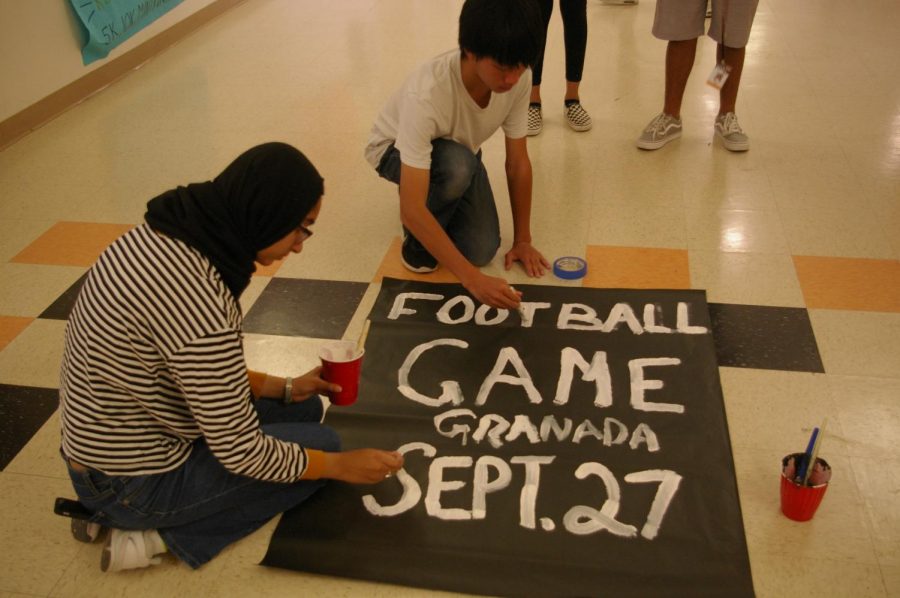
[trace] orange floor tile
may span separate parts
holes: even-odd
[[[34,318],[9,316],[0,316],[0,352],[33,321]]]
[[[690,280],[688,254],[686,250],[601,246],[588,246],[586,253],[588,271],[582,286],[600,288],[639,288],[670,289],[690,289]]]
[[[113,241],[133,227],[129,224],[118,224],[75,222],[58,222],[17,255],[10,262],[49,265],[82,266],[91,267],[102,251]]]
[[[808,308],[889,312],[900,313],[900,261],[808,256],[793,256],[798,279]]]

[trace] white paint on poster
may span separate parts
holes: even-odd
[[[443,295],[428,293],[418,293],[413,292],[409,293],[400,293],[396,296],[391,309],[388,315],[388,319],[395,320],[404,315],[414,315],[418,312],[414,309],[406,307],[406,301],[414,299],[423,300],[440,301],[444,299]]]
[[[432,459],[427,471],[427,490],[424,496],[420,483],[403,468],[397,472],[395,479],[404,488],[401,496],[394,505],[381,505],[371,493],[362,497],[363,506],[372,515],[386,517],[397,516],[412,509],[422,502],[428,515],[445,521],[456,521],[485,519],[488,515],[488,495],[505,491],[512,486],[515,477],[512,465],[522,465],[524,474],[519,494],[519,525],[526,529],[535,530],[539,521],[542,530],[548,532],[556,530],[556,524],[548,517],[538,517],[537,510],[542,468],[553,464],[557,457],[550,455],[524,455],[511,457],[508,463],[498,456],[482,455],[476,460],[469,456],[438,456],[435,446],[421,442],[412,442],[402,446],[397,450],[404,455],[421,451],[425,457]],[[577,505],[570,508],[563,517],[563,530],[576,535],[586,535],[605,531],[621,537],[630,538],[637,536],[637,527],[616,519],[621,503],[621,488],[613,473],[600,462],[588,462],[578,465],[573,476],[582,481],[594,475],[602,480],[604,501],[599,509],[584,505]],[[647,470],[627,474],[624,479],[630,484],[659,482],[659,486],[640,533],[641,537],[650,540],[656,538],[672,500],[680,486],[681,476],[672,470]],[[446,472],[454,469],[471,471],[472,498],[471,509],[443,506],[442,498],[446,494],[463,490],[468,484],[460,479],[447,479]],[[459,478],[459,473],[449,475]]]
[[[528,415],[516,415],[510,428],[509,432],[505,438],[505,442],[512,442],[516,440],[521,436],[525,436],[531,444],[538,444],[541,440],[537,427],[533,424]]]
[[[601,408],[611,406],[613,402],[612,380],[605,352],[599,351],[595,352],[589,364],[577,350],[566,347],[561,351],[560,370],[554,404],[563,405],[568,402],[576,368],[581,370],[581,380],[595,383],[594,405]],[[426,352],[440,346],[449,346],[466,349],[470,346],[466,341],[449,338],[442,338],[420,344],[411,350],[398,371],[398,390],[404,397],[430,407],[440,407],[447,404],[460,405],[464,400],[462,389],[458,381],[446,380],[440,383],[442,391],[439,397],[430,397],[419,392],[409,384],[409,375],[417,360]],[[543,399],[516,349],[512,347],[503,347],[499,352],[493,368],[481,384],[475,400],[475,405],[485,405],[495,385],[504,384],[522,387],[530,403],[541,404]],[[664,389],[664,383],[660,380],[646,378],[644,370],[650,367],[677,366],[681,364],[681,359],[670,357],[635,358],[628,362],[630,381],[630,404],[638,411],[684,413],[684,405],[673,403],[651,402],[646,399],[646,391]],[[508,366],[512,367],[514,374],[504,373]]]
[[[563,423],[561,427],[556,417],[547,414],[542,420],[540,428],[540,437],[546,443],[552,433],[557,441],[565,441],[572,432],[573,422],[570,418],[563,418]]]
[[[477,325],[488,326],[496,325],[500,324],[506,320],[509,314],[509,310],[494,308],[484,304],[481,304],[475,312],[475,322]],[[496,311],[496,314],[491,318],[487,317],[491,310]]]
[[[449,338],[442,338],[418,345],[411,351],[398,371],[398,389],[401,394],[409,399],[431,407],[439,407],[446,404],[458,405],[463,402],[462,390],[458,382],[451,380],[441,382],[442,393],[438,398],[429,397],[413,389],[409,383],[409,374],[417,359],[428,350],[438,346],[452,346],[465,349],[469,346],[465,341]]]
[[[555,397],[553,403],[557,405],[565,405],[568,401],[576,367],[581,371],[581,381],[594,382],[596,387],[594,404],[599,407],[609,407],[613,401],[611,380],[606,351],[595,351],[590,364],[584,359],[578,350],[570,347],[564,347],[561,352],[560,359],[560,370]]]
[[[636,410],[652,412],[684,413],[684,405],[672,403],[650,402],[645,400],[645,391],[650,390],[656,390],[664,388],[663,380],[646,379],[644,373],[645,368],[679,365],[682,361],[678,358],[666,357],[657,357],[653,358],[643,358],[633,359],[628,362],[631,382],[631,392],[630,396],[631,404]]]
[[[652,541],[657,535],[665,514],[671,502],[679,487],[682,477],[672,470],[646,470],[625,475],[625,481],[629,483],[636,483],[659,482],[660,484],[651,507],[646,521],[641,530],[641,536]]]
[[[504,443],[502,435],[508,431],[512,424],[505,418],[497,414],[488,413],[484,415],[480,418],[478,427],[473,434],[473,439],[476,443],[480,443],[483,439],[487,438],[490,444],[495,448],[500,448]]]
[[[542,397],[535,386],[529,373],[515,348],[511,347],[503,347],[500,351],[494,366],[492,370],[485,379],[478,393],[475,401],[475,405],[484,405],[495,384],[499,383],[520,386],[524,389],[530,402],[534,404],[542,403]],[[517,375],[508,375],[503,373],[507,365],[512,365]]]
[[[556,459],[552,456],[519,456],[511,458],[511,463],[525,465],[525,478],[520,495],[520,525],[527,529],[535,529],[536,505],[540,479],[540,469],[542,465],[548,465]]]
[[[637,535],[637,528],[632,525],[623,523],[615,519],[620,506],[620,487],[613,473],[602,464],[594,462],[581,464],[576,470],[575,475],[578,479],[584,479],[592,475],[599,477],[603,483],[607,497],[599,510],[586,506],[574,506],[564,515],[563,524],[568,531],[577,535],[585,535],[605,530],[618,536],[629,538]]]
[[[678,302],[677,307],[677,322],[676,327],[678,332],[685,334],[709,334],[709,329],[703,326],[699,326],[691,325],[689,321],[689,307],[687,303],[683,302]]]
[[[520,301],[520,312],[521,326],[525,328],[531,328],[533,324],[536,312],[540,309],[549,309],[552,305],[547,302],[534,302]]]
[[[484,455],[476,461],[474,473],[473,488],[472,519],[485,519],[487,514],[486,497],[489,493],[505,489],[510,485],[512,478],[512,472],[510,466],[503,460],[494,456]],[[490,479],[490,471],[492,467],[497,473],[497,477]]]
[[[626,302],[618,302],[611,307],[605,319],[601,319],[596,309],[583,303],[561,303],[554,326],[559,329],[591,331],[610,333],[619,330],[623,325],[635,335],[648,334],[710,334],[706,326],[697,326],[690,323],[690,303],[678,301],[675,306],[675,328],[664,325],[666,306],[649,302],[635,307]],[[508,320],[509,310],[497,309],[493,316],[488,316],[493,309],[485,305],[477,305],[469,295],[461,294],[448,298],[442,294],[409,292],[397,294],[387,317],[391,320],[414,315],[419,311],[408,305],[414,301],[426,301],[441,302],[441,306],[435,312],[436,321],[448,325],[458,325],[472,322],[480,326],[496,326]],[[532,328],[539,311],[550,310],[554,307],[552,303],[521,301],[519,326],[526,328]],[[638,318],[637,313],[641,313],[643,318]]]
[[[466,323],[471,320],[475,312],[475,307],[474,300],[467,295],[458,295],[445,303],[438,311],[436,316],[439,322],[446,324],[453,325]],[[462,314],[455,317],[451,314],[451,310],[458,305],[462,306]]]
[[[441,494],[460,489],[465,486],[465,482],[458,480],[445,480],[443,474],[446,469],[459,468],[471,468],[474,460],[468,456],[448,456],[435,458],[430,465],[428,473],[429,484],[425,499],[426,510],[429,515],[444,520],[465,520],[472,519],[472,511],[459,508],[444,508],[441,504]]]
[[[396,479],[403,487],[403,494],[395,505],[384,506],[379,504],[372,495],[365,495],[362,499],[364,507],[374,516],[395,516],[410,510],[420,501],[422,494],[421,488],[417,481],[407,473],[405,469],[401,469],[396,472]],[[398,452],[404,455],[416,450],[420,450],[428,457],[434,457],[437,451],[434,446],[423,442],[411,442],[398,448]]]
[[[647,445],[647,451],[652,453],[661,450],[657,436],[651,428],[644,423],[639,423],[635,428],[629,443],[630,448],[636,450],[642,442]]]
[[[657,317],[662,315],[662,307],[654,304],[645,304],[643,314],[644,328],[647,333],[668,334],[674,332],[672,328],[656,324]]]
[[[603,418],[602,429],[589,420],[582,420],[573,431],[574,421],[569,418],[562,418],[562,423],[553,415],[544,415],[538,427],[528,415],[521,414],[514,416],[512,422],[505,416],[494,413],[487,413],[480,416],[470,409],[458,408],[440,413],[433,418],[434,426],[437,433],[446,438],[459,438],[461,446],[466,446],[470,438],[477,444],[487,439],[493,448],[498,448],[523,436],[532,444],[554,440],[558,442],[570,441],[578,445],[585,437],[592,437],[607,447],[624,444],[627,440],[629,448],[636,450],[643,444],[648,452],[658,452],[660,447],[657,435],[646,423],[639,422],[631,433],[624,423],[613,417]]]
[[[471,425],[467,423],[452,423],[448,429],[443,427],[443,422],[448,419],[460,417],[470,418],[473,420],[477,419],[476,414],[469,409],[461,408],[446,411],[437,415],[433,418],[435,430],[442,436],[449,438],[461,437],[461,445],[466,446],[471,429]]]

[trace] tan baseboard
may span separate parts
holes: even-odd
[[[104,65],[92,71],[12,116],[0,122],[0,150],[4,149],[22,137],[50,121],[65,111],[133,70],[244,0],[216,0],[207,6]]]

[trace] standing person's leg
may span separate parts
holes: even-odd
[[[681,105],[688,78],[692,69],[696,52],[697,40],[704,32],[704,17],[706,0],[657,0],[653,31],[655,37],[668,41],[666,56],[666,71],[664,105],[662,112],[655,116],[645,128],[637,142],[638,148],[650,150],[656,149],[681,136],[682,126],[680,115]]]
[[[716,134],[722,141],[725,148],[731,151],[745,151],[749,149],[749,137],[745,134],[737,120],[736,111],[736,102],[742,74],[745,56],[745,48],[747,44],[758,4],[758,0],[729,0],[725,6],[719,1],[712,2],[713,14],[709,34],[717,43],[717,59],[727,65],[730,69],[729,75],[720,91],[720,107],[714,129]]]
[[[667,46],[666,61],[666,71],[664,105],[663,112],[668,115],[680,120],[680,111],[687,82],[693,66],[696,54],[697,38],[679,41],[670,41]]]
[[[588,131],[592,126],[591,118],[580,104],[579,88],[582,77],[586,51],[587,31],[586,0],[560,0],[560,10],[563,22],[566,59],[566,92],[564,102],[564,112],[567,122],[574,131]]]
[[[532,85],[530,101],[528,112],[528,122],[527,135],[532,136],[539,134],[542,129],[542,113],[540,88],[542,80],[542,74],[543,64],[546,46],[546,37],[553,8],[553,0],[538,0],[544,27],[544,37],[542,41],[541,49],[532,68]]]
[[[736,112],[736,103],[743,67],[745,55],[745,48],[729,48],[719,43],[717,50],[717,54],[719,62],[724,61],[731,69],[729,75],[720,91],[720,104],[719,115]]]
[[[544,27],[544,37],[542,41],[541,49],[532,68],[532,83],[531,102],[541,103],[540,91],[540,87],[542,80],[542,74],[544,58],[546,47],[546,37],[552,15],[553,7],[553,0],[537,0],[540,10]]]

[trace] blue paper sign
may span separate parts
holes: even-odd
[[[84,30],[86,42],[82,49],[83,63],[86,65],[106,57],[111,50],[128,39],[137,32],[182,2],[184,0],[69,0]]]

